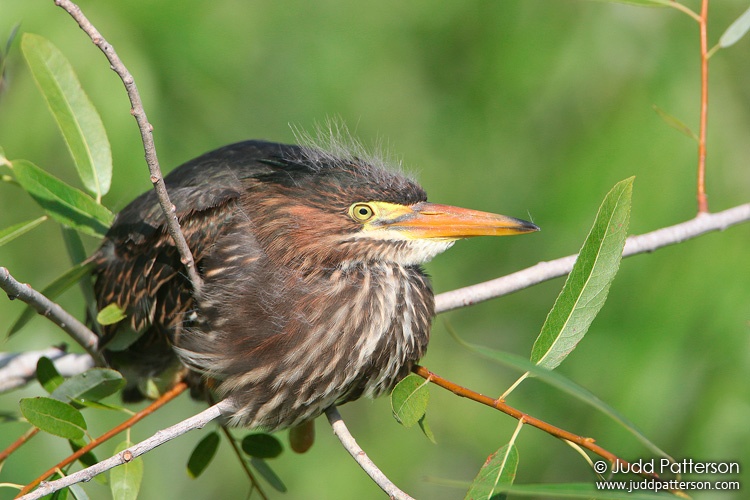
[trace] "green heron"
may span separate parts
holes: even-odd
[[[374,397],[391,390],[425,353],[434,309],[433,291],[421,264],[449,248],[458,239],[482,235],[511,235],[539,230],[534,224],[509,217],[427,202],[424,190],[413,180],[359,154],[249,140],[224,147],[183,164],[164,179],[204,283],[200,296],[194,296],[152,190],[141,195],[120,212],[95,257],[96,292],[100,309],[114,302],[127,314],[127,320],[104,328],[101,345],[111,365],[123,372],[130,382],[123,396],[132,400],[153,394],[153,380],[166,387],[187,374],[195,388],[211,380],[220,396],[231,397],[236,409],[231,424],[273,431],[310,421],[329,407],[365,396]]]

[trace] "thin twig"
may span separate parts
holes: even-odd
[[[708,213],[708,204],[705,186],[706,150],[707,119],[708,111],[708,65],[709,59],[707,35],[708,0],[702,0],[700,19],[699,23],[700,39],[700,48],[701,70],[700,118],[698,152],[697,189],[697,201],[699,213]]]
[[[0,393],[7,392],[21,387],[34,380],[36,376],[36,369],[38,361],[41,357],[46,357],[52,361],[58,373],[64,377],[69,377],[81,373],[94,366],[93,358],[87,354],[71,353],[62,348],[52,347],[48,349],[14,353],[0,353]]]
[[[110,439],[120,433],[132,427],[138,422],[147,416],[151,414],[186,390],[188,385],[181,381],[148,406],[135,414],[125,421],[76,451],[38,477],[23,488],[19,494],[22,495],[26,494],[45,479],[53,474],[57,471],[72,463],[82,456]]]
[[[2,464],[10,455],[27,442],[35,435],[41,430],[36,427],[32,427],[4,450],[0,454],[0,464]]]
[[[40,314],[48,318],[66,332],[91,355],[98,365],[105,367],[106,363],[101,353],[97,352],[98,337],[88,328],[60,306],[29,286],[21,283],[14,279],[6,268],[0,266],[0,286],[8,295],[11,300],[19,299],[33,308]]]
[[[436,295],[436,312],[440,313],[471,305],[518,291],[548,280],[568,274],[578,255],[571,255],[553,261],[543,262],[517,272],[488,281]],[[713,231],[719,231],[740,223],[750,221],[750,203],[731,208],[724,211],[710,214],[704,213],[693,219],[679,224],[663,228],[637,236],[632,236],[627,239],[623,252],[623,258],[656,250],[660,248],[685,241]]]
[[[268,500],[268,498],[264,491],[262,490],[258,481],[254,474],[248,465],[236,441],[226,425],[222,424],[220,426],[242,467],[251,483],[251,488],[248,497],[252,496],[253,490],[257,490],[263,500]]]
[[[136,444],[113,456],[94,465],[54,481],[42,483],[39,488],[20,498],[24,500],[34,500],[77,483],[89,481],[94,477],[115,467],[131,461],[135,458],[142,455],[155,448],[192,430],[201,428],[217,418],[234,410],[232,403],[228,400],[224,400],[201,412],[170,427],[157,432],[149,438]]]
[[[413,500],[411,496],[401,490],[392,482],[383,473],[359,446],[354,438],[349,431],[340,414],[335,406],[331,406],[326,411],[326,415],[334,433],[344,447],[359,465],[378,486],[393,499]]]
[[[150,173],[150,179],[153,184],[161,207],[167,221],[167,227],[181,257],[181,261],[186,268],[195,293],[199,295],[202,288],[202,281],[195,268],[195,262],[181,229],[176,213],[176,208],[170,201],[159,165],[153,138],[153,127],[148,120],[136,85],[133,77],[119,58],[114,49],[103,37],[85,16],[77,5],[68,0],[54,0],[55,4],[64,9],[78,24],[83,31],[90,37],[92,41],[104,54],[110,62],[111,69],[117,73],[124,85],[131,103],[131,114],[135,117],[140,131],[145,153],[145,157]]]
[[[508,405],[501,399],[495,399],[481,394],[461,386],[439,376],[422,366],[416,364],[411,370],[416,374],[437,385],[452,392],[457,395],[480,403],[498,410],[516,419],[556,437],[575,444],[596,454],[613,464],[620,463],[624,468],[649,479],[661,480],[657,474],[640,471],[637,464],[631,464],[625,460],[620,458],[613,453],[595,444],[594,439],[580,436],[545,422]]]

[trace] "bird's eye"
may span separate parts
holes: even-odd
[[[374,216],[374,210],[370,205],[362,203],[356,203],[350,207],[349,213],[352,218],[360,222],[364,222],[370,219]]]

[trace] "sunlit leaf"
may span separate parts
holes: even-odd
[[[42,216],[36,219],[19,223],[2,230],[0,230],[0,246],[1,246],[21,236],[27,232],[41,224],[43,222],[47,220],[48,216]]]
[[[498,486],[507,486],[513,484],[516,474],[519,458],[517,449],[514,444],[506,444],[497,451],[488,457],[485,463],[478,473],[465,497],[465,500],[500,500],[505,498],[505,495],[497,494]]]
[[[49,393],[53,392],[56,388],[64,382],[64,378],[59,374],[52,361],[46,357],[40,357],[37,362],[36,377],[44,389]]]
[[[609,289],[618,269],[626,237],[629,220],[633,177],[617,183],[607,195],[600,208],[593,226],[566,281],[533,346],[531,357],[532,362],[549,369],[555,369],[576,346],[583,337],[605,302]]]
[[[59,222],[87,234],[99,237],[104,236],[115,216],[106,208],[98,203],[85,193],[70,186],[26,160],[16,160],[11,163],[16,179],[23,188],[50,216]]]
[[[110,471],[110,489],[114,500],[135,500],[137,499],[143,475],[143,462],[141,457],[137,457],[115,468]],[[132,446],[133,443],[126,441],[116,447],[115,453],[119,453]]]
[[[20,408],[23,415],[31,424],[48,433],[68,439],[78,439],[82,438],[87,427],[84,419],[81,413],[70,405],[52,398],[42,397],[20,399]]]
[[[409,375],[399,382],[393,390],[391,396],[391,403],[393,414],[397,421],[406,427],[410,427],[417,423],[425,414],[429,398],[429,391],[426,386],[429,383],[424,379],[415,375]]]
[[[241,446],[244,452],[250,456],[263,459],[270,458],[274,458],[280,455],[283,451],[283,447],[280,441],[272,435],[263,433],[248,434],[241,442]]]
[[[39,292],[52,301],[62,293],[74,285],[91,271],[95,265],[91,262],[85,262],[78,265],[74,266]],[[15,334],[33,318],[36,316],[37,312],[29,306],[25,307],[21,314],[11,326],[8,332],[9,336]]]
[[[93,368],[76,375],[66,380],[56,389],[52,392],[51,396],[62,401],[81,400],[91,400],[96,401],[115,393],[125,386],[125,380],[120,373],[114,370],[106,368]]]
[[[187,466],[188,475],[193,478],[199,477],[207,467],[215,455],[220,442],[220,438],[219,434],[215,432],[211,432],[200,441],[194,449],[189,458]]]
[[[731,46],[741,39],[750,29],[750,8],[749,8],[734,21],[720,37],[719,44],[723,49]]]
[[[260,474],[273,488],[282,493],[287,491],[287,488],[283,482],[268,464],[265,460],[255,457],[251,457],[250,462],[252,465]]]
[[[21,47],[35,80],[45,99],[62,133],[84,185],[98,200],[109,191],[112,172],[112,160],[110,147],[102,121],[91,101],[83,90],[73,69],[63,54],[50,42],[41,36],[29,33],[22,35]]]
[[[96,319],[97,322],[102,325],[111,325],[119,322],[126,318],[124,311],[115,303],[111,303],[98,312]]]

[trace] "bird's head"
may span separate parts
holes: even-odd
[[[456,240],[478,236],[501,236],[527,233],[540,230],[533,223],[501,215],[428,202],[425,191],[411,178],[382,165],[380,161],[353,155],[334,155],[315,148],[295,148],[283,158],[268,161],[271,172],[256,179],[251,190],[263,191],[263,196],[252,197],[256,207],[249,207],[256,226],[256,235],[270,257],[308,265],[345,266],[361,263],[393,263],[403,265],[423,264],[450,247]]]

